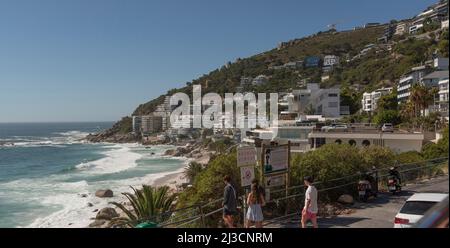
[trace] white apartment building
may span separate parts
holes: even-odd
[[[139,134],[141,131],[142,124],[142,120],[141,116],[132,116],[132,132],[135,134]]]
[[[323,60],[323,64],[324,68],[326,66],[333,66],[339,64],[339,57],[334,55],[327,55],[325,56],[324,56]]]
[[[438,91],[439,97],[439,111],[441,115],[442,116],[448,120],[449,118],[449,80],[448,78],[446,79],[440,80],[438,84],[439,86],[439,93]]]
[[[410,72],[401,77],[397,86],[397,97],[399,104],[403,102],[406,102],[409,97],[411,88],[414,84],[419,83],[421,80],[430,70],[431,69],[426,66],[420,66],[412,68]]]
[[[416,24],[409,27],[409,32],[410,34],[414,34],[418,32],[422,27],[423,29],[423,24]]]
[[[321,115],[325,117],[329,117],[334,118],[340,117],[340,88],[335,88],[323,89],[319,88],[319,84],[314,83],[312,84],[307,84],[307,89],[301,90],[293,90],[293,92],[289,94],[288,98],[289,104],[288,112],[297,113],[300,115],[305,114],[310,114]]]
[[[433,61],[433,67],[437,70],[448,70],[449,68],[449,58],[435,58]]]
[[[148,115],[147,116],[143,116],[141,117],[142,125],[142,132],[145,136],[146,135],[159,132],[162,130],[162,116]]]
[[[259,75],[253,79],[252,82],[253,85],[258,85],[256,86],[264,84],[268,81],[268,77],[264,75]]]
[[[286,144],[289,142],[291,143],[291,152],[296,153],[309,151],[311,146],[310,147],[308,136],[313,130],[315,127],[315,125],[295,125],[295,122],[292,122],[292,125],[286,125],[282,124],[281,126],[269,128],[270,129],[259,129],[247,131],[245,137],[242,141],[245,143],[252,145],[255,145],[255,147],[261,147],[261,144],[268,145],[272,142],[275,142],[281,145]]]
[[[363,93],[363,97],[361,101],[362,105],[362,110],[366,112],[372,112],[376,110],[377,108],[377,103],[381,96],[386,95],[392,92],[392,88],[390,87],[388,88],[381,88],[376,90],[372,92],[367,92]]]
[[[402,23],[398,23],[396,27],[394,35],[402,35],[408,32],[409,32],[409,23],[407,22],[400,22]]]
[[[449,20],[448,19],[441,22],[441,29],[443,29],[447,28],[448,30],[449,26]]]

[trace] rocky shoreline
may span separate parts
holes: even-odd
[[[173,149],[166,150],[164,154],[165,156],[180,157],[186,158],[187,162],[195,159],[195,162],[207,165],[214,153],[209,151],[206,147],[198,143],[186,142],[180,142],[175,145],[183,145]],[[119,208],[112,206],[105,207],[101,209],[94,209],[95,216],[90,218],[93,221],[87,226],[90,228],[114,228],[112,220],[119,217],[125,217],[125,214]],[[188,183],[184,176],[184,172],[185,168],[173,173],[170,173],[158,179],[151,183],[143,182],[141,183],[151,185],[155,187],[168,186],[173,193],[179,192],[182,185]],[[105,198],[112,197],[115,193],[109,189],[99,189],[95,194],[96,197]],[[128,202],[124,200],[120,202],[125,206],[129,206]],[[88,141],[92,142],[89,138]],[[101,142],[106,142],[102,140]]]
[[[88,142],[97,143],[103,142],[114,143],[134,143],[139,141],[138,137],[130,133],[126,134],[121,134],[117,133],[110,129],[109,129],[96,134],[90,134],[85,137],[85,138]]]

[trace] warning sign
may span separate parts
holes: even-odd
[[[289,151],[287,146],[280,146],[278,147],[265,149],[264,154],[264,172],[267,173],[286,171],[288,167],[288,161]]]
[[[241,178],[241,186],[245,187],[251,185],[252,181],[255,177],[255,173],[254,168],[253,166],[245,166],[247,167],[242,167],[240,168]]]
[[[251,147],[249,146],[247,147],[238,147],[237,154],[237,163],[238,167],[243,166],[255,165],[256,163],[256,151],[255,147]]]
[[[268,188],[272,187],[281,186],[285,185],[285,178],[286,178],[285,174],[279,174],[281,175],[276,175],[266,176],[265,179],[265,186]]]

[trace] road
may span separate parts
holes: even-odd
[[[380,193],[377,199],[370,199],[368,203],[355,203],[351,208],[355,210],[355,212],[351,214],[328,218],[319,218],[318,221],[319,227],[324,228],[389,228],[393,227],[393,219],[404,203],[412,194],[422,192],[449,193],[449,176],[444,176],[409,185],[403,187],[403,192],[399,195],[394,195],[386,193]],[[281,228],[298,228],[300,220],[297,216],[296,218],[274,223],[267,226],[268,227]]]

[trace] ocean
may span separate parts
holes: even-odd
[[[144,183],[151,184],[155,180],[169,174],[179,172],[186,166],[186,159],[163,156],[164,152],[173,146],[158,146],[146,147],[136,144],[118,144],[104,143],[94,144],[85,142],[81,139],[90,133],[95,133],[110,127],[114,123],[0,123],[0,227],[86,227],[92,222],[91,218],[96,216],[95,209],[111,206],[108,202],[122,200],[121,192],[130,192],[130,186],[139,186]],[[107,188],[113,190],[114,198],[101,198],[95,197],[95,190]],[[87,198],[81,195],[87,193]],[[89,207],[90,202],[93,206]]]

